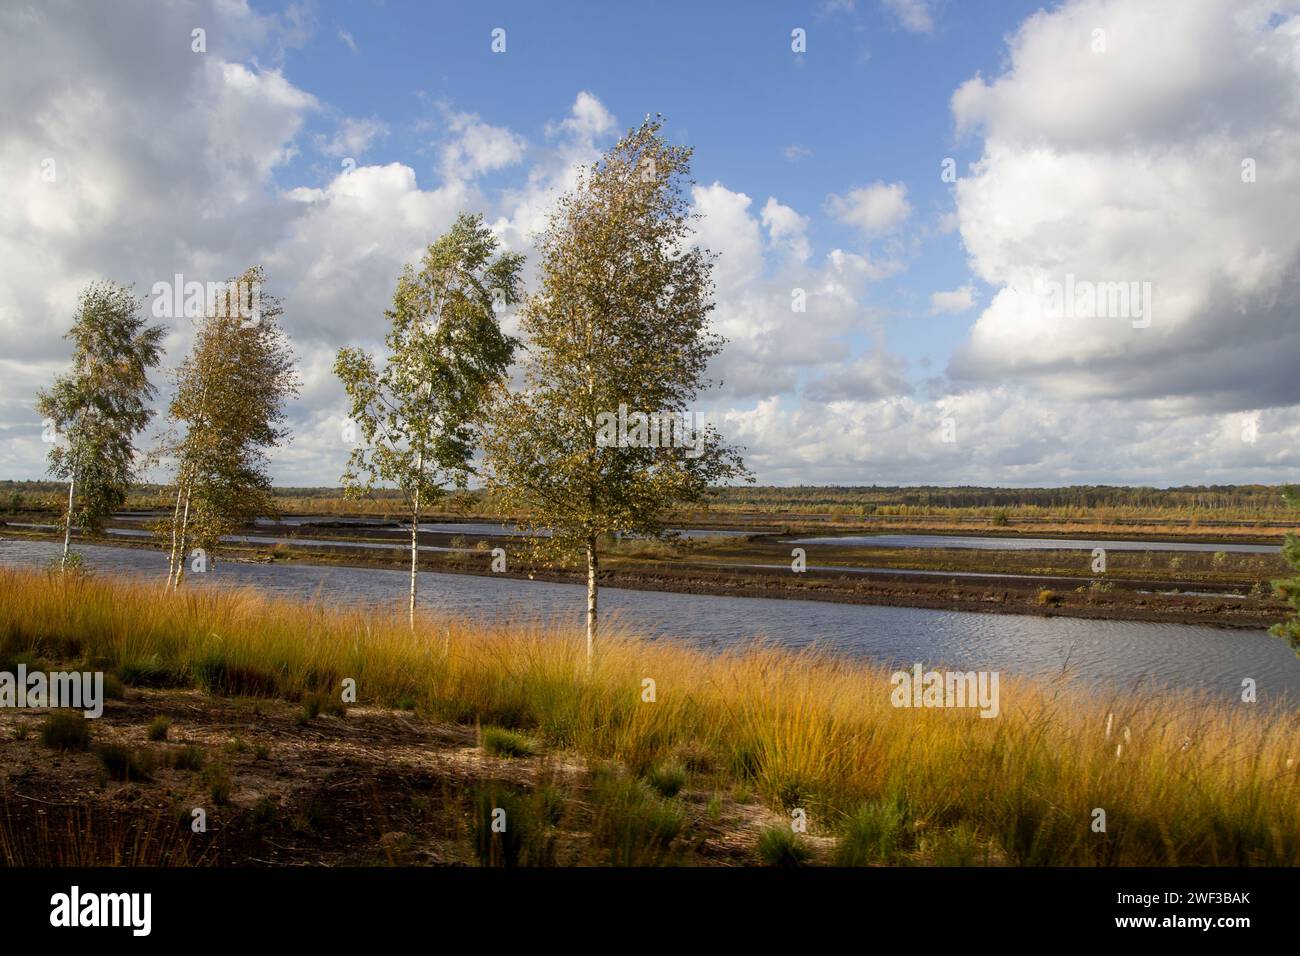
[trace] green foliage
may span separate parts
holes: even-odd
[[[886,864],[896,862],[898,853],[913,846],[913,837],[906,805],[901,799],[866,803],[846,819],[835,855],[835,864],[841,866],[861,866],[873,864]]]
[[[279,813],[279,808],[274,800],[269,797],[262,797],[254,805],[249,812],[247,817],[249,826],[255,830],[263,830],[270,829],[275,823]]]
[[[547,787],[530,794],[506,783],[489,781],[476,789],[471,824],[471,836],[480,864],[484,866],[509,867],[524,865],[541,866],[553,863],[555,844],[553,824],[558,814],[556,792]]]
[[[165,765],[173,769],[196,772],[202,769],[204,765],[204,759],[202,751],[198,747],[191,745],[187,745],[168,750],[164,758]]]
[[[359,432],[341,481],[351,497],[371,491],[375,483],[392,483],[404,493],[412,526],[411,606],[413,615],[416,562],[415,529],[421,507],[451,488],[464,488],[473,471],[471,463],[485,400],[506,376],[517,342],[502,332],[494,309],[517,303],[523,258],[519,253],[497,253],[498,241],[479,215],[461,214],[447,233],[428,246],[418,271],[408,264],[399,278],[392,306],[385,314],[390,326],[385,340],[388,353],[381,369],[372,355],[359,348],[340,349],[333,367],[349,398],[349,415]]]
[[[920,848],[926,854],[928,865],[949,867],[989,865],[991,855],[972,827],[967,824],[961,824],[949,830],[927,836]]]
[[[655,767],[647,776],[647,781],[654,790],[664,797],[674,797],[683,789],[686,783],[686,770],[679,764],[670,762]]]
[[[74,524],[89,536],[102,533],[104,521],[124,503],[134,475],[136,450],[133,439],[154,417],[150,403],[156,392],[147,375],[160,362],[163,327],[146,327],[139,314],[142,303],[128,286],[96,281],[82,291],[72,328],[65,336],[74,343],[72,369],[38,394],[35,410],[64,440],[50,447],[49,474],[71,482],[71,495],[65,501],[64,525],[69,531]]]
[[[434,497],[450,483],[463,488],[469,475],[476,419],[488,389],[502,378],[512,359],[515,342],[501,331],[494,310],[495,304],[513,305],[518,299],[522,255],[511,253],[496,255],[497,241],[480,216],[462,214],[448,232],[428,247],[418,272],[408,265],[399,279],[392,306],[385,314],[390,326],[385,340],[389,354],[381,371],[372,356],[359,349],[340,349],[334,368],[350,399],[350,413],[359,430],[358,445],[352,452],[344,478],[344,488],[355,493],[367,490],[373,482],[392,482],[412,498],[417,494]]]
[[[483,728],[482,737],[482,744],[484,751],[495,756],[512,758],[531,757],[536,751],[536,746],[531,739],[514,731],[497,727]]]
[[[678,802],[660,798],[642,780],[599,769],[593,776],[592,797],[594,806],[593,839],[610,853],[612,864],[625,866],[658,865],[672,862],[673,845],[685,825],[685,813]]]
[[[126,696],[125,686],[121,679],[114,674],[110,673],[104,673],[103,695],[106,700],[124,700]]]
[[[70,548],[64,555],[52,557],[48,564],[49,570],[60,570],[70,573],[89,573],[84,561],[84,555],[78,551]]]
[[[42,741],[45,746],[63,751],[68,750],[85,750],[89,747],[91,736],[88,721],[80,711],[59,710],[50,714],[41,728]]]
[[[783,486],[734,487],[718,489],[715,501],[726,508],[741,508],[770,512],[902,515],[930,515],[968,510],[981,511],[991,518],[994,510],[1006,511],[1009,515],[1085,516],[1101,511],[1153,519],[1199,515],[1206,518],[1248,519],[1255,517],[1270,519],[1281,514],[1277,485],[1209,485],[1168,488],[1086,485],[1045,488],[1008,488],[969,486],[832,486],[806,485],[797,487]]]
[[[661,119],[648,118],[581,174],[573,190],[561,198],[539,243],[541,288],[525,301],[520,320],[529,345],[523,390],[500,393],[485,442],[485,479],[498,505],[549,531],[532,539],[536,559],[563,563],[585,553],[589,572],[589,634],[593,633],[598,539],[621,532],[657,537],[664,533],[668,507],[705,499],[711,485],[747,475],[737,451],[724,444],[714,427],[697,423],[689,445],[645,434],[636,442],[610,441],[605,427],[620,411],[674,421],[690,415],[698,392],[710,384],[703,376],[724,340],[710,330],[712,256],[693,243],[688,197],[690,149],[665,142]]]
[[[204,772],[204,780],[208,787],[209,796],[217,805],[223,805],[228,802],[233,791],[233,783],[228,770],[224,765],[214,763],[208,766]]]
[[[803,867],[808,863],[812,855],[806,844],[787,826],[779,826],[768,827],[760,833],[757,849],[760,860],[767,866],[787,868]]]
[[[212,304],[197,328],[193,348],[177,371],[175,390],[168,412],[170,429],[158,452],[177,461],[175,498],[172,516],[156,524],[155,531],[170,544],[169,578],[175,587],[183,580],[190,548],[198,546],[214,557],[221,537],[258,517],[276,513],[269,472],[269,451],[288,438],[285,402],[299,391],[292,351],[278,318],[284,313],[280,301],[264,292],[265,274],[259,265],[228,281],[224,298]],[[257,290],[258,308],[255,322],[246,316],[247,309],[232,298],[236,290]]]
[[[190,663],[194,683],[207,693],[226,696],[272,696],[280,685],[276,675],[270,671],[231,661],[218,650],[208,650]]]
[[[94,751],[111,779],[118,781],[146,781],[151,780],[149,762],[147,755],[138,754],[129,746],[113,743],[97,745]]]
[[[159,742],[166,740],[172,723],[171,719],[163,715],[159,715],[152,720],[148,726],[146,733],[147,737],[150,741]]]

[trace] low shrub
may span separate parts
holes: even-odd
[[[555,838],[552,824],[558,812],[555,807],[556,795],[548,791],[529,793],[510,785],[493,781],[482,785],[476,790],[471,826],[471,836],[480,866],[503,867],[548,865],[554,862]]]
[[[858,808],[844,823],[834,859],[838,866],[861,866],[896,862],[901,852],[914,846],[913,835],[905,805],[901,800],[869,802]]]
[[[73,750],[85,750],[90,746],[91,734],[88,721],[80,711],[59,710],[50,714],[43,725],[41,731],[42,741],[45,746],[62,751]]]
[[[164,760],[165,765],[173,769],[195,772],[201,770],[204,764],[204,757],[202,751],[197,747],[189,745],[167,750]]]
[[[147,737],[150,741],[159,742],[166,740],[172,723],[171,719],[163,715],[159,715],[152,720],[148,726],[146,732]]]
[[[95,753],[111,779],[117,781],[150,781],[151,760],[147,754],[137,752],[129,746],[115,743],[99,744],[95,749]]]
[[[806,866],[812,855],[807,845],[787,826],[778,825],[764,829],[760,835],[757,847],[758,857],[765,866],[791,868]]]
[[[647,781],[662,797],[675,797],[684,787],[687,779],[685,769],[679,764],[670,762],[654,768],[647,776]]]
[[[498,727],[487,727],[482,731],[482,747],[485,752],[495,756],[506,758],[524,758],[533,756],[536,752],[536,745],[531,739],[514,731]]]

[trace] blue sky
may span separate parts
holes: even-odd
[[[929,32],[908,31],[891,11],[877,4],[574,3],[559,7],[531,2],[474,4],[329,2],[313,6],[317,27],[308,43],[284,53],[284,73],[348,116],[378,117],[390,127],[368,159],[404,162],[423,180],[431,180],[428,124],[438,122],[433,104],[441,102],[476,113],[486,122],[538,137],[581,89],[593,93],[626,127],[650,111],[665,115],[671,139],[695,147],[694,177],[758,197],[773,196],[813,217],[812,244],[815,255],[855,242],[853,231],[821,210],[827,195],[875,180],[906,183],[912,206],[931,219],[951,210],[950,186],[940,181],[940,162],[950,156],[962,167],[979,155],[979,141],[956,137],[948,103],[954,89],[977,72],[994,72],[1005,58],[1003,40],[1039,3],[948,3]],[[971,281],[958,235],[934,235],[923,241],[910,270],[874,288],[870,305],[890,317],[885,324],[889,347],[910,359],[942,366],[974,316],[929,316],[931,290],[956,288]],[[325,183],[338,169],[307,152],[277,173],[279,184]],[[526,170],[512,169],[485,179],[489,184],[517,184]],[[497,27],[506,30],[506,53],[491,53],[491,34]],[[807,53],[792,53],[791,31],[805,29]],[[308,131],[328,132],[329,118],[320,116]],[[913,378],[927,378],[926,369],[914,365]]]
[[[15,0],[0,7],[7,56],[0,63],[0,262],[0,476],[40,478],[48,451],[34,395],[68,365],[66,331],[81,287],[100,276],[134,284],[143,296],[175,275],[215,282],[262,263],[299,360],[304,389],[289,411],[294,440],[271,458],[279,484],[335,484],[349,450],[332,358],[341,346],[378,347],[396,275],[464,209],[481,212],[505,246],[527,254],[552,202],[590,162],[647,113],[664,114],[669,137],[693,147],[698,241],[717,253],[715,327],[730,340],[697,407],[742,447],[760,481],[781,484],[1180,484],[1297,481],[1300,454],[1300,98],[1300,0],[988,0],[819,0],[809,3],[430,3],[231,0],[125,0],[112,4]],[[193,339],[189,320],[167,317],[167,367],[177,365]],[[1079,280],[1102,307],[1060,310],[1050,290]],[[806,53],[791,50],[794,29],[806,30]],[[492,52],[492,30],[505,30],[505,52]],[[944,159],[955,160],[955,182],[941,178]]]

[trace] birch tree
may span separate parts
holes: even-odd
[[[186,555],[193,546],[214,557],[222,537],[258,517],[276,514],[269,471],[269,451],[288,439],[285,403],[299,391],[293,355],[279,320],[283,313],[280,301],[261,292],[265,279],[262,267],[254,267],[224,285],[224,291],[199,324],[191,352],[178,369],[168,416],[173,430],[162,452],[175,460],[176,475],[173,514],[157,529],[169,542],[168,586],[176,590],[184,580]],[[235,297],[255,289],[258,301],[254,311]]]
[[[350,455],[342,481],[348,496],[364,495],[377,483],[394,485],[402,491],[410,517],[409,615],[414,627],[417,585],[420,510],[450,489],[467,487],[485,400],[508,373],[516,342],[502,331],[494,309],[518,302],[522,254],[497,251],[498,242],[479,215],[461,214],[448,232],[427,248],[418,270],[408,264],[399,278],[391,309],[387,310],[386,356],[379,366],[375,357],[360,348],[344,348],[338,352],[334,369],[348,394],[350,419],[357,424],[359,442]]]
[[[92,537],[102,532],[104,521],[123,505],[134,475],[136,434],[149,424],[154,414],[149,405],[156,393],[147,373],[160,362],[163,327],[146,327],[139,313],[142,304],[128,287],[109,282],[96,282],[82,291],[72,328],[65,336],[74,343],[72,371],[58,378],[50,390],[39,392],[36,410],[63,438],[49,452],[49,472],[68,483],[68,495],[63,517],[62,569],[68,566],[73,524]]]
[[[691,244],[692,219],[685,197],[691,149],[665,143],[660,118],[648,118],[581,174],[573,190],[560,199],[539,242],[541,285],[520,310],[527,357],[522,391],[500,394],[485,444],[486,486],[504,507],[530,515],[535,548],[546,561],[585,559],[587,583],[587,659],[591,665],[597,633],[599,546],[602,536],[618,534],[662,535],[668,508],[705,499],[712,485],[748,476],[738,451],[724,443],[714,427],[695,421],[689,405],[706,386],[706,366],[725,343],[710,328],[712,255]],[[678,425],[664,436],[665,422]]]

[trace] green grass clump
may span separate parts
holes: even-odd
[[[758,856],[764,865],[772,867],[792,868],[806,866],[813,855],[805,843],[787,826],[778,825],[764,829],[760,835],[757,847]]]
[[[41,728],[41,738],[45,746],[62,751],[73,750],[85,751],[90,746],[91,734],[88,721],[80,711],[59,710],[50,714]]]
[[[117,781],[149,781],[151,777],[149,771],[151,762],[146,754],[137,753],[132,747],[114,743],[99,744],[95,749],[95,753],[111,779]]]
[[[172,723],[171,719],[163,715],[159,715],[154,718],[147,727],[146,733],[147,737],[150,741],[159,742],[166,740]]]
[[[900,799],[867,803],[861,806],[845,820],[835,855],[835,864],[841,866],[861,866],[896,862],[900,854],[914,846],[915,842],[905,802]]]
[[[988,849],[971,827],[963,824],[949,830],[926,836],[921,845],[925,863],[932,866],[957,867],[988,865],[992,862]]]
[[[492,781],[480,786],[475,793],[471,829],[471,837],[480,865],[492,867],[539,866],[550,865],[554,862],[555,840],[553,826],[559,812],[558,806],[559,794],[551,789],[543,789],[530,793],[508,784]]]
[[[156,655],[146,659],[132,660],[121,663],[117,668],[117,675],[124,684],[135,687],[160,688],[171,686],[177,682],[171,669],[162,664]]]
[[[533,756],[537,749],[535,744],[531,739],[520,733],[500,727],[489,727],[482,730],[482,747],[485,752],[495,756],[506,758],[524,758]]]
[[[275,674],[267,669],[232,660],[229,656],[219,651],[209,651],[191,663],[191,672],[195,683],[204,691],[217,696],[274,696],[280,682]]]
[[[215,804],[222,805],[228,803],[233,791],[233,783],[228,770],[224,765],[214,763],[208,766],[204,772],[204,778],[208,788],[209,795]]]
[[[173,769],[196,772],[202,769],[205,761],[202,751],[198,747],[191,745],[186,745],[180,747],[169,749],[164,756],[164,764]]]
[[[105,700],[126,700],[126,689],[124,684],[114,673],[105,673],[103,677],[103,695]]]
[[[674,842],[683,831],[686,819],[684,809],[677,801],[661,798],[642,780],[607,771],[596,771],[592,788],[593,817],[592,828],[593,841],[608,852],[609,862],[620,866],[663,865],[671,863],[675,856]]]
[[[345,717],[347,712],[347,704],[342,701],[341,697],[328,692],[316,691],[303,692],[301,699],[302,717],[305,721],[311,721],[322,714],[338,717]]]
[[[679,764],[670,762],[654,768],[646,777],[647,781],[654,790],[664,797],[675,797],[685,786],[687,777],[685,769]]]

